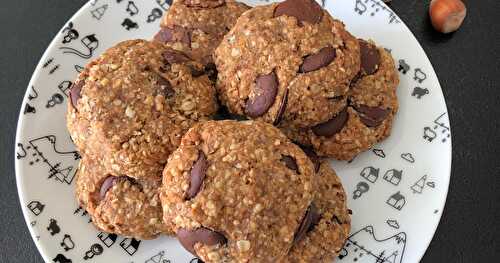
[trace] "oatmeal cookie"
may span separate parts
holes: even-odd
[[[346,204],[346,195],[339,178],[329,164],[328,161],[321,161],[318,165],[318,170],[316,176],[317,186],[313,202],[308,213],[311,223],[301,240],[294,245],[286,257],[280,262],[302,262],[306,263],[311,262],[333,262],[336,257],[343,246],[350,232],[350,216]]]
[[[207,66],[207,70],[214,69],[212,55],[214,50],[219,44],[223,37],[234,25],[238,17],[250,7],[242,3],[231,0],[175,0],[164,16],[161,23],[161,30],[155,35],[154,39],[165,43],[172,48],[183,51],[191,57]]]
[[[151,239],[162,233],[172,233],[163,223],[162,216],[162,210],[158,193],[161,186],[161,178],[151,179],[137,179],[127,176],[116,176],[106,173],[100,162],[88,157],[84,156],[80,162],[76,177],[76,196],[80,206],[88,212],[94,225],[99,229],[103,231],[141,239]]]
[[[166,47],[160,43],[141,40],[133,40],[120,43],[104,52],[100,57],[88,64],[78,77],[71,89],[67,115],[67,125],[73,140],[81,153],[102,161],[107,172],[117,176],[124,175],[136,178],[154,177],[159,178],[169,154],[176,149],[182,136],[195,122],[210,118],[217,109],[215,90],[200,64],[191,60],[184,54]]]
[[[304,145],[311,145],[319,155],[344,160],[351,160],[360,153],[369,149],[376,143],[388,137],[391,131],[393,120],[398,109],[396,90],[399,83],[399,76],[392,57],[389,52],[369,41],[359,40],[361,53],[361,70],[352,83],[348,96],[348,105],[328,121],[308,128],[289,126],[279,126],[292,139]]]
[[[360,69],[359,46],[356,39],[346,31],[342,22],[334,19],[313,0],[288,0],[283,2],[256,7],[242,14],[232,29],[225,37],[215,52],[214,57],[219,72],[217,86],[221,102],[226,105],[230,112],[270,123],[308,127],[327,121],[346,107],[350,82]]]
[[[269,124],[257,121],[239,121],[211,121],[197,124],[186,133],[179,147],[170,157],[163,174],[163,184],[160,196],[164,213],[164,222],[175,230],[182,245],[205,262],[275,262],[282,259],[307,228],[304,218],[313,198],[314,169],[312,163],[300,148],[294,144],[276,128]]]

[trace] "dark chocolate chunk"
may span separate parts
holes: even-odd
[[[379,51],[376,46],[368,42],[363,40],[359,40],[360,47],[361,61],[361,68],[362,74],[369,75],[373,74],[378,70],[381,58],[380,55]]]
[[[191,169],[190,176],[190,184],[186,194],[186,199],[191,199],[195,197],[201,189],[202,184],[205,177],[207,168],[208,168],[208,164],[205,155],[201,150],[199,154],[198,158],[194,163]]]
[[[77,103],[78,101],[81,97],[81,91],[85,83],[84,81],[78,81],[71,86],[69,93],[70,98],[72,106],[76,109]]]
[[[336,115],[336,116],[324,123],[319,124],[313,127],[312,126],[312,130],[316,135],[329,137],[334,135],[339,132],[340,132],[347,122],[348,118],[348,115],[347,108],[345,108],[340,112]]]
[[[380,125],[387,117],[390,111],[389,109],[385,109],[378,107],[372,107],[364,105],[354,107],[359,114],[360,119],[366,126],[371,127],[375,127]]]
[[[279,84],[275,72],[271,72],[270,74],[258,76],[256,80],[254,92],[254,97],[247,100],[245,111],[246,114],[251,117],[257,117],[261,116],[267,112],[274,102],[277,94]]]
[[[316,24],[320,22],[323,15],[323,11],[320,5],[314,0],[287,0],[282,2],[278,5],[274,11],[274,17],[285,15],[295,17],[298,21],[299,26],[304,24],[301,22],[307,22],[312,24]]]
[[[309,72],[314,71],[327,66],[334,60],[336,56],[336,52],[334,48],[330,46],[321,49],[318,53],[306,56],[303,61],[302,65],[300,66],[299,71],[301,73],[305,73]]]
[[[285,155],[283,155],[280,161],[281,161],[285,164],[288,169],[293,170],[298,174],[299,174],[299,171],[298,166],[295,159],[291,156]]]
[[[199,243],[211,246],[219,244],[224,244],[228,241],[222,234],[212,230],[205,228],[200,228],[193,230],[188,230],[180,227],[176,234],[178,239],[183,247],[187,250],[194,255],[196,255],[196,252],[194,248],[195,244]]]

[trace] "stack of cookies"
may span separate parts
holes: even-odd
[[[151,239],[163,234],[176,236],[185,249],[206,262],[331,262],[342,248],[350,230],[350,214],[342,184],[326,159],[350,160],[390,135],[393,120],[398,108],[396,93],[398,76],[391,54],[371,41],[357,39],[347,32],[342,22],[334,19],[313,0],[291,0],[252,8],[231,0],[175,0],[164,17],[159,31],[152,40],[131,40],[117,44],[85,67],[71,88],[67,119],[70,134],[82,156],[77,176],[76,195],[79,202],[91,215],[94,225],[102,231],[143,239]]]

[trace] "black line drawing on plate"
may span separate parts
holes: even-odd
[[[69,22],[67,26],[62,30],[62,33],[65,34],[62,41],[63,44],[67,44],[74,40],[78,39],[79,37],[79,32],[75,29],[74,28],[74,24],[71,22]]]
[[[36,236],[37,241],[39,241],[40,237],[41,236]]]
[[[33,221],[31,221],[30,224],[33,228],[36,224],[38,222],[35,220]]]
[[[434,209],[434,214],[436,214],[440,211],[436,209],[435,211]]]
[[[54,58],[50,58],[43,64],[42,68],[46,68],[52,64],[54,62]],[[59,70],[60,64],[55,65],[51,70],[50,68],[49,74],[53,74],[58,68]]]
[[[408,65],[404,59],[399,59],[399,64],[398,71],[403,72],[401,73],[405,74],[410,70],[410,66]]]
[[[434,188],[435,188],[435,183],[433,182],[427,182],[427,175],[424,175],[410,187],[410,188],[414,194],[422,194],[423,191],[426,185],[429,187]]]
[[[109,248],[110,247],[115,243],[117,239],[117,235],[115,234],[108,233],[102,232],[100,232],[97,237],[105,246]]]
[[[61,229],[60,228],[58,225],[56,220],[51,218],[49,221],[49,226],[46,228],[51,235],[53,236],[59,233]]]
[[[413,78],[414,80],[419,82],[420,83],[421,83],[426,80],[427,76],[425,72],[421,71],[423,70],[419,68],[416,68],[414,71],[414,78]]]
[[[67,258],[62,254],[57,254],[55,258],[53,258],[53,262],[60,263],[72,263],[72,260]]]
[[[390,196],[386,203],[387,204],[392,207],[400,211],[402,210],[406,203],[406,200],[404,196],[399,191],[394,194]]]
[[[101,255],[102,254],[104,250],[102,246],[100,244],[96,243],[94,243],[90,248],[89,250],[85,252],[83,259],[86,260],[92,259],[95,256]]]
[[[91,0],[90,3],[92,6],[95,6],[96,4],[99,0]]]
[[[136,240],[135,238],[124,238],[120,243],[120,247],[122,247],[126,253],[130,255],[130,256],[134,255],[137,251],[141,242],[140,240]]]
[[[385,158],[386,156],[385,151],[384,153],[383,149],[374,149],[372,150],[375,155],[381,158]]]
[[[60,68],[60,65],[58,64],[52,68],[49,72],[49,74],[52,74]]]
[[[427,88],[415,87],[413,90],[412,94],[410,94],[418,99],[421,99],[421,97],[426,95],[429,94],[429,90]]]
[[[128,18],[125,18],[123,22],[121,24],[126,30],[130,31],[132,29],[138,29],[139,27],[139,25],[135,22]]]
[[[57,93],[54,93],[51,98],[47,101],[46,108],[51,108],[59,104],[62,104],[64,100],[64,98],[61,94]]]
[[[72,83],[71,81],[65,80],[58,85],[58,89],[67,97],[69,97],[69,91],[71,87]]]
[[[356,0],[355,5],[354,11],[358,13],[360,15],[362,15],[365,11],[366,13],[367,8],[365,4],[363,4],[361,0]]]
[[[429,142],[431,142],[439,136],[441,137],[441,142],[444,143],[451,137],[450,130],[450,126],[449,122],[446,117],[447,113],[445,112],[441,114],[433,121],[432,128],[429,126],[424,127],[424,131],[423,138]]]
[[[388,17],[388,22],[389,24],[396,23],[400,23],[400,21],[392,10],[388,8],[383,4],[382,4],[376,0],[356,0],[355,3],[354,10],[357,14],[362,15],[368,10],[369,5],[371,9],[370,16],[373,17],[379,12],[382,11],[387,13]]]
[[[172,0],[156,0],[156,2],[162,9],[166,11],[172,3]]]
[[[201,260],[197,258],[192,258],[194,259],[191,259],[189,263],[201,263],[204,261],[201,261]]]
[[[428,141],[431,142],[437,137],[437,135],[435,131],[434,131],[429,127],[424,127],[424,133],[423,138]]]
[[[131,16],[133,16],[139,13],[139,10],[136,5],[133,1],[128,1],[127,7],[126,10],[129,14]]]
[[[411,153],[402,153],[401,156],[402,159],[409,162],[410,163],[414,163],[415,161],[415,159]]]
[[[45,206],[44,204],[39,201],[34,200],[27,204],[28,209],[36,216],[40,215],[42,213]]]
[[[400,226],[397,220],[395,219],[387,219],[386,221],[387,225],[388,225],[393,228],[395,229],[399,229],[400,227]]]
[[[374,8],[370,14],[372,16],[373,16],[380,11],[380,9],[382,6],[377,2],[372,1],[372,3],[371,7]],[[365,4],[366,3],[368,2],[365,0]]]
[[[33,85],[29,88],[31,89],[28,95],[28,100],[30,101],[35,99],[38,97],[38,93]],[[28,103],[25,104],[24,112],[23,112],[24,114],[33,113],[33,114],[36,113],[36,108]],[[49,64],[53,61],[53,57],[52,59],[49,59]],[[48,64],[47,65],[48,67]]]
[[[371,259],[363,262],[389,263],[401,263],[403,259],[406,245],[407,236],[405,232],[400,232],[392,236],[386,238],[380,239],[375,235],[373,226],[367,226],[362,229],[352,234],[347,241],[339,256],[339,260],[347,260],[347,262],[355,262],[364,256]]]
[[[35,114],[33,113],[36,113],[36,108],[35,108],[28,103],[26,103],[25,106],[23,114],[31,113]]]
[[[74,178],[76,171],[74,168],[74,162],[82,157],[80,155],[77,151],[59,151],[56,144],[58,139],[53,135],[49,135],[41,137],[29,141],[29,143],[35,152],[33,156],[36,162],[40,161],[39,156],[48,167],[49,179],[53,177],[58,181],[64,183],[71,184]],[[48,157],[53,158],[54,155],[56,155],[60,158],[57,160],[50,160],[46,158]],[[30,165],[32,165],[35,163],[31,160]]]
[[[322,4],[321,5],[324,9],[325,5],[326,0],[321,0]]]
[[[151,23],[162,17],[163,13],[161,9],[159,8],[153,8],[147,18],[147,23]]]
[[[72,213],[75,215],[81,212],[82,211],[83,211],[81,215],[82,216],[83,216],[87,215],[87,211],[85,210],[80,206]]]
[[[101,20],[101,19],[104,15],[105,14],[107,9],[108,9],[108,5],[106,4],[103,5],[92,10],[90,12],[93,18],[95,18],[97,20]]]
[[[75,65],[74,67],[76,72],[79,73],[81,73],[84,69],[85,68],[79,65]]]
[[[33,85],[32,87],[31,85],[31,90],[29,94],[28,95],[28,100],[30,100],[30,101],[37,98],[38,97],[38,93]]]
[[[383,179],[392,184],[396,186],[399,185],[400,182],[402,178],[402,176],[403,170],[391,169],[387,171],[386,172],[383,177]]]
[[[91,58],[94,52],[99,46],[99,41],[96,36],[95,34],[91,34],[84,37],[80,40],[81,43],[86,50],[87,51],[80,51],[76,49],[68,47],[61,47],[58,49],[63,50],[62,54],[73,54],[85,59],[87,59]]]
[[[434,120],[434,125],[435,123],[434,130],[438,131],[438,128],[442,129],[441,130],[442,136],[444,136],[444,138],[442,140],[443,143],[446,142],[447,138],[450,138],[450,127],[448,119],[447,121],[445,117],[446,113],[447,112],[443,113]]]
[[[65,251],[68,251],[74,248],[75,246],[75,245],[70,235],[66,234],[65,234],[60,244],[60,246],[64,248]]]
[[[47,67],[54,62],[54,58],[50,58],[45,62],[44,63],[42,67],[44,68],[48,68]]]
[[[161,250],[163,251],[161,251],[145,261],[144,263],[170,263],[171,261],[166,258],[165,257],[165,251]]]
[[[353,193],[353,198],[354,200],[360,197],[361,197],[362,194],[368,192],[370,187],[369,186],[366,182],[365,182],[362,181],[357,184],[356,188]]]
[[[79,214],[81,211],[81,216],[87,216],[88,214],[89,213],[80,206],[79,205],[77,209],[74,209],[76,210],[72,213],[75,215]],[[88,221],[89,224],[90,222],[91,224],[92,220],[89,216]]]
[[[33,162],[33,160],[29,162],[29,165],[34,165],[34,164],[39,162],[41,160],[36,156],[39,156],[38,153],[34,152],[36,153],[33,153],[31,154],[33,158],[35,158]],[[33,147],[31,146],[27,146],[26,149],[29,150]]]
[[[16,155],[16,159],[21,159],[27,156],[27,153],[25,149],[24,150],[24,145],[21,143],[17,143],[18,152],[17,150]]]
[[[379,176],[379,169],[371,166],[367,166],[369,167],[365,167],[360,173],[360,175],[368,181],[372,183],[375,183],[377,180]]]

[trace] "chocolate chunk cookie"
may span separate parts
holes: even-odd
[[[313,0],[288,0],[283,2],[256,7],[242,14],[232,29],[225,37],[215,52],[215,62],[219,71],[217,87],[221,101],[233,113],[275,124],[291,125],[299,127],[309,127],[326,121],[334,117],[346,107],[350,81],[358,73],[360,66],[360,52],[357,40],[345,30],[344,25],[339,21],[334,19]]]
[[[204,68],[198,63],[190,60],[185,54],[166,47],[160,43],[141,40],[124,41],[109,49],[97,59],[91,62],[79,76],[71,89],[67,117],[67,124],[72,138],[81,153],[102,161],[107,172],[116,176],[125,175],[136,178],[160,178],[165,163],[169,155],[178,145],[182,136],[195,122],[209,118],[217,109],[215,90],[207,76],[200,72]]]
[[[294,245],[286,257],[280,262],[333,262],[336,257],[343,246],[350,232],[350,216],[346,204],[346,196],[340,180],[327,161],[321,161],[316,175],[317,185],[315,196],[313,202],[308,211],[309,222],[300,240],[296,241]]]
[[[161,25],[161,30],[155,35],[154,39],[165,43],[176,50],[180,50],[186,53],[194,59],[214,69],[212,54],[214,50],[219,44],[223,37],[233,26],[240,15],[250,8],[246,5],[232,0],[175,0],[163,18]]]
[[[160,195],[164,213],[164,222],[176,231],[178,239],[185,248],[206,262],[275,262],[283,258],[304,230],[303,222],[308,220],[306,212],[310,206],[313,196],[314,167],[312,163],[300,148],[294,144],[276,128],[269,124],[257,121],[239,121],[211,121],[197,124],[186,133],[178,149],[171,155],[163,173],[163,185]]]
[[[393,120],[398,108],[396,89],[399,83],[399,77],[392,57],[385,49],[378,47],[372,42],[359,40],[361,53],[361,70],[352,83],[348,96],[348,105],[329,120],[308,128],[286,126],[281,126],[282,130],[291,138],[302,144],[311,145],[319,155],[344,160],[351,160],[358,154],[369,149],[376,143],[384,139],[390,135]]]
[[[162,215],[162,210],[158,193],[161,185],[161,179],[137,179],[127,176],[115,176],[106,172],[103,166],[97,161],[89,157],[84,156],[79,165],[76,177],[76,196],[80,206],[88,212],[92,219],[93,224],[102,231],[143,239],[151,239],[162,233],[170,233],[171,231],[163,224]]]

